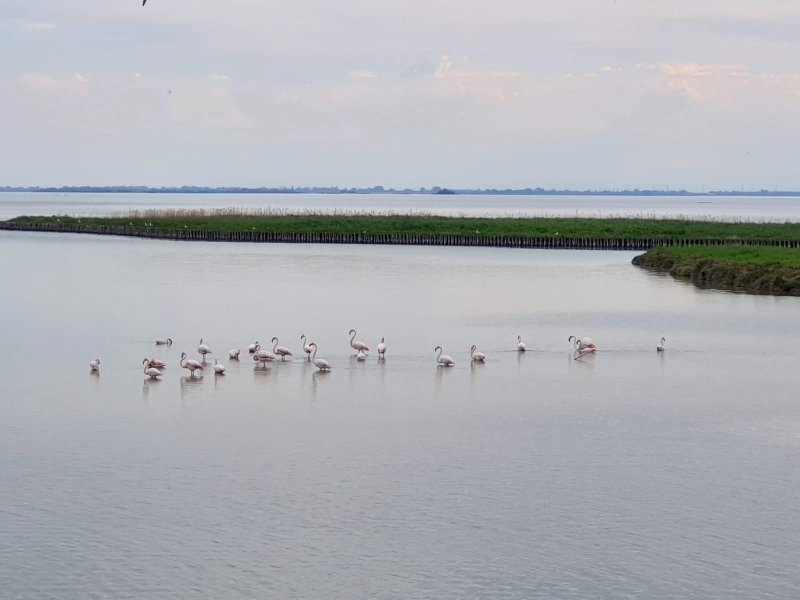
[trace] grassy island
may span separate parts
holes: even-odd
[[[112,217],[23,216],[8,221],[9,228],[45,229],[49,227],[89,232],[93,229],[126,232],[137,231],[155,233],[167,233],[187,230],[210,233],[252,233],[351,235],[408,235],[490,237],[602,239],[692,240],[797,242],[800,238],[800,223],[767,223],[684,220],[680,219],[524,217],[504,218],[447,217],[422,214],[323,214],[317,213],[291,214],[269,211],[247,213],[225,210],[208,211],[147,211]]]
[[[633,264],[668,272],[675,277],[691,281],[699,286],[761,294],[768,294],[800,296],[800,248],[771,248],[730,246],[686,247],[654,248],[634,258]]]

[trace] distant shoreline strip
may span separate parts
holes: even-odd
[[[597,237],[475,235],[395,233],[390,234],[374,233],[267,232],[261,231],[211,231],[187,229],[166,230],[108,225],[61,223],[33,223],[0,221],[0,230],[101,235],[179,241],[251,243],[330,244],[442,246],[593,250],[639,251],[659,247],[712,246],[737,246],[792,248],[800,248],[800,240],[711,239],[707,238],[632,237]]]

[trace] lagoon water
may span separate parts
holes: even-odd
[[[242,210],[311,211],[325,213],[348,211],[361,212],[423,213],[450,216],[527,216],[685,218],[716,220],[742,220],[775,222],[800,221],[800,197],[788,197],[586,196],[439,195],[423,194],[163,194],[41,193],[0,193],[0,220],[22,215],[52,215],[97,216],[127,213],[134,210],[238,209]]]
[[[800,300],[701,290],[630,266],[631,253],[499,249],[182,243],[66,235],[0,232],[0,356],[3,366],[0,420],[0,583],[2,598],[229,598],[794,598],[800,588],[800,411],[796,340],[800,334]],[[190,378],[177,366],[181,350],[194,355],[200,336],[229,369],[225,377]],[[256,369],[245,352],[247,344],[274,336],[297,352],[294,361]],[[387,337],[387,360],[358,363],[349,354],[347,332],[352,326],[369,345]],[[335,370],[321,375],[301,359],[299,336],[304,332],[314,339]],[[591,334],[602,348],[597,356],[574,362],[566,337]],[[149,355],[169,362],[162,381],[144,381],[140,362]],[[441,343],[458,366],[437,369],[432,348]],[[470,366],[467,351],[473,342],[489,355],[486,365]],[[239,362],[228,361],[227,350],[235,345],[245,350]],[[515,353],[516,334],[522,334],[531,352]],[[89,375],[88,362],[101,358],[100,376]],[[155,348],[153,338],[170,336],[175,345]],[[654,352],[660,335],[667,336],[667,353]]]

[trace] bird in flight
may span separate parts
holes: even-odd
[[[143,0],[142,5],[142,6],[146,6],[145,5],[147,1],[148,0]]]

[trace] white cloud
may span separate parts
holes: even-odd
[[[32,32],[40,32],[51,31],[57,27],[52,23],[44,22],[28,22],[24,24],[24,28]]]
[[[368,79],[366,80],[375,79],[379,76],[373,71],[367,70],[353,70],[348,73],[348,77],[351,79]]]
[[[37,93],[46,93],[50,94],[58,92],[61,87],[61,85],[57,79],[50,75],[36,74],[30,73],[22,76],[21,81],[24,87],[28,90]]]
[[[440,167],[439,156],[451,156],[451,181],[477,176],[475,165],[491,164],[489,176],[495,184],[529,170],[525,161],[542,147],[563,147],[569,155],[590,155],[602,138],[620,151],[612,162],[608,151],[577,164],[567,159],[549,166],[566,179],[581,171],[609,178],[630,172],[627,161],[639,165],[652,152],[654,165],[664,143],[682,141],[705,151],[696,164],[710,164],[730,149],[730,140],[762,140],[774,160],[752,170],[753,178],[788,164],[780,145],[800,128],[800,83],[793,37],[782,35],[800,21],[800,3],[784,0],[676,0],[666,2],[571,0],[559,3],[536,0],[444,0],[328,1],[184,0],[133,2],[39,0],[13,3],[13,14],[0,20],[0,54],[13,57],[0,81],[0,123],[5,132],[45,131],[54,144],[67,149],[85,136],[98,136],[85,152],[103,157],[120,147],[120,140],[148,139],[157,154],[168,143],[208,144],[206,165],[262,147],[265,158],[289,173],[292,153],[324,156],[340,146],[353,148],[352,166],[363,156],[377,171],[404,180],[413,169],[427,168],[423,158]],[[34,169],[13,153],[3,159],[10,170]],[[653,170],[668,169],[671,160],[664,154]],[[484,162],[466,163],[489,149],[493,153]],[[364,169],[345,165],[357,178]]]

